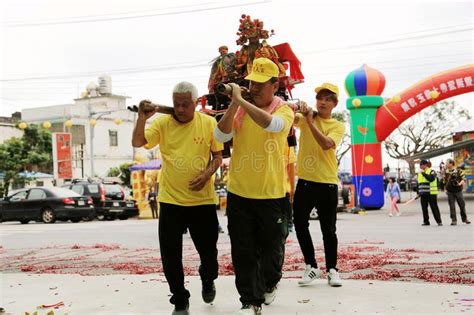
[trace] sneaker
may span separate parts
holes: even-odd
[[[202,284],[202,298],[205,303],[210,304],[214,301],[216,294],[216,290],[215,286],[214,281],[203,281]]]
[[[392,213],[389,213],[389,217],[392,217],[393,216]]]
[[[269,289],[268,289],[265,291],[264,296],[265,301],[264,302],[265,305],[269,305],[275,300],[277,291],[277,286],[274,287]]]
[[[450,225],[455,226],[453,225],[457,225],[457,221],[453,220]]]
[[[471,224],[471,222],[467,219],[462,221],[466,224]]]
[[[245,304],[247,305],[243,305],[241,309],[239,310],[237,314],[240,315],[260,315],[262,314],[262,310],[261,306],[252,305],[250,304]]]
[[[189,315],[189,302],[184,303],[186,304],[176,304],[174,309],[172,313],[172,315]]]
[[[438,224],[437,222],[438,226],[443,226],[442,222],[438,222]]]
[[[426,222],[421,225],[423,226],[428,226],[431,224],[428,222]]]
[[[320,278],[322,271],[318,269],[311,267],[311,265],[306,265],[302,278],[298,282],[299,285],[302,286],[307,285],[317,278]]]
[[[398,217],[401,216],[401,212],[399,212],[395,215]]]
[[[339,273],[333,268],[329,270],[328,275],[328,284],[333,287],[338,287],[342,286],[342,282],[340,278]]]

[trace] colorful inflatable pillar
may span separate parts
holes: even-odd
[[[362,208],[381,208],[384,204],[384,189],[382,165],[381,146],[376,137],[375,128],[375,120],[377,109],[384,104],[384,99],[380,96],[385,86],[385,79],[381,72],[364,65],[348,74],[345,81],[346,92],[350,96],[347,101],[346,106],[350,112],[351,122],[351,135],[352,169],[353,175],[352,179],[355,186],[355,193],[358,199],[358,205]]]

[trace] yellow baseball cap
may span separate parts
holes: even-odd
[[[279,70],[277,66],[274,62],[267,58],[258,58],[253,61],[252,73],[245,77],[246,80],[254,81],[259,83],[263,83],[268,81],[273,77],[279,77]]]
[[[324,83],[320,86],[315,88],[315,92],[317,93],[324,89],[326,89],[336,94],[337,98],[339,95],[339,91],[337,86],[333,84],[329,83]]]

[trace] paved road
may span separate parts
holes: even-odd
[[[338,213],[338,234],[340,242],[339,267],[345,284],[340,290],[329,288],[322,279],[311,289],[298,288],[294,281],[301,273],[303,262],[294,232],[289,235],[282,283],[277,305],[265,309],[265,314],[312,314],[349,313],[370,314],[451,313],[472,312],[474,305],[474,224],[451,226],[446,198],[441,193],[440,204],[444,226],[421,227],[421,210],[418,202],[402,207],[402,217],[388,217],[387,210],[369,211],[365,214]],[[12,314],[21,314],[26,311],[32,312],[37,305],[65,301],[65,306],[56,310],[56,314],[169,314],[168,289],[163,277],[157,238],[157,220],[130,220],[126,221],[42,224],[34,223],[23,225],[14,222],[0,224],[1,287],[0,305]],[[199,281],[196,277],[199,260],[189,235],[185,235],[183,255],[192,295],[193,314],[232,314],[238,307],[230,256],[230,242],[226,232],[219,237],[220,278],[217,283],[220,294],[214,308],[203,305],[199,297]],[[311,228],[320,266],[325,267],[318,221],[312,221]],[[474,196],[467,196],[468,216],[474,220]],[[226,217],[219,211],[219,218],[225,229]],[[409,200],[409,193],[404,193],[403,200]]]

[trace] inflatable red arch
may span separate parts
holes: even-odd
[[[375,124],[375,129],[377,140],[382,141],[386,139],[399,125],[412,116],[427,107],[445,99],[462,94],[474,91],[474,65],[467,65],[465,66],[453,69],[436,74],[417,83],[393,98],[378,109],[376,113]]]
[[[349,97],[345,105],[350,110],[351,122],[351,142],[353,181],[358,199],[358,205],[363,208],[372,208],[377,209],[382,207],[384,203],[384,193],[381,143],[404,121],[425,108],[438,102],[451,97],[474,91],[474,65],[468,65],[442,72],[422,80],[386,102],[380,95],[385,87],[385,77],[377,70],[364,65],[348,74],[345,85]]]

